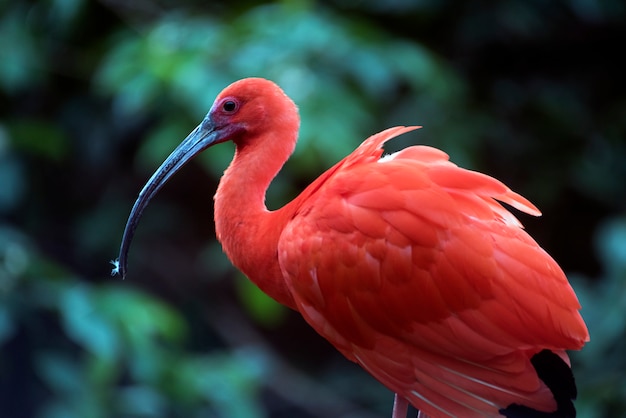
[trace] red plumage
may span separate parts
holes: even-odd
[[[451,416],[498,415],[498,410],[514,402],[545,411],[557,408],[549,389],[538,378],[529,358],[546,348],[565,356],[564,349],[580,349],[589,336],[578,312],[580,306],[560,267],[521,228],[519,222],[494,199],[506,202],[530,214],[540,214],[533,205],[495,179],[451,164],[442,151],[427,147],[412,147],[379,161],[383,142],[412,128],[392,128],[369,139],[341,163],[332,176],[328,176],[285,227],[278,244],[278,259],[297,308],[311,325],[350,359],[357,362],[383,383],[432,416],[445,412]]]

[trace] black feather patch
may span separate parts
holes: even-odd
[[[577,391],[573,374],[570,367],[557,355],[549,350],[543,350],[531,358],[531,362],[535,369],[539,378],[542,380],[551,391],[557,404],[557,410],[553,412],[543,412],[518,404],[512,404],[498,412],[508,418],[576,418],[576,412],[573,402],[577,395]]]

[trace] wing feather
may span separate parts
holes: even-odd
[[[534,205],[492,177],[456,167],[443,152],[426,146],[411,147],[379,160],[383,142],[411,128],[396,128],[372,137],[324,177],[324,184],[315,184],[314,199],[308,199],[286,227],[279,241],[279,262],[294,301],[307,321],[351,360],[356,361],[386,385],[435,414],[439,407],[455,416],[497,415],[498,409],[515,402],[545,410],[556,407],[553,397],[534,371],[529,357],[546,347],[565,355],[563,349],[579,349],[589,337],[579,312],[580,306],[561,269],[522,228],[519,222],[498,200],[533,215],[541,214]]]

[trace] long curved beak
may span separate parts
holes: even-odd
[[[111,275],[120,274],[124,279],[127,271],[127,255],[137,226],[143,211],[153,197],[169,179],[176,172],[194,157],[207,148],[224,140],[224,136],[216,129],[208,116],[201,124],[193,130],[167,158],[155,172],[144,186],[135,202],[125,226],[118,259],[111,262],[114,266]]]

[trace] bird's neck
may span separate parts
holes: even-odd
[[[277,248],[280,235],[295,209],[292,203],[276,211],[268,211],[265,205],[265,194],[271,182],[294,149],[288,143],[285,149],[248,146],[242,148],[237,147],[234,159],[222,177],[215,196],[215,215],[216,235],[230,261],[263,291],[281,304],[294,308],[293,299],[285,284],[279,264]]]

